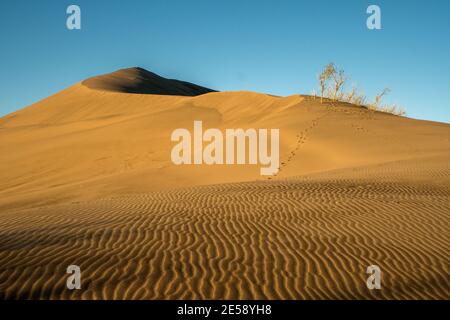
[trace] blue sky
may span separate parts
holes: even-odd
[[[450,122],[450,0],[423,1],[382,1],[348,0],[344,1],[206,0],[179,1],[163,0],[71,0],[42,0],[38,1],[2,0],[0,4],[0,116],[24,107],[88,77],[126,67],[140,66],[163,76],[192,82],[219,90],[249,90],[280,95],[310,93],[317,85],[316,76],[325,64],[332,61],[345,70],[351,78],[369,97],[386,87],[390,87],[392,91],[385,101],[405,106],[409,117]],[[380,5],[382,12],[382,30],[369,31],[366,27],[366,9],[370,3]],[[82,13],[82,30],[71,31],[66,28],[66,7],[71,4],[80,5]]]

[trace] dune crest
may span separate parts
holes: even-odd
[[[122,69],[115,72],[90,78],[82,81],[82,84],[89,88],[101,90],[126,93],[149,94],[168,95],[191,96],[195,96],[211,92],[214,92],[214,90],[199,86],[188,82],[164,78],[156,74],[139,67],[133,67],[135,68]]]

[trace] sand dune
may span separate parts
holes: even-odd
[[[448,223],[450,208],[450,125],[389,115],[342,103],[323,104],[309,96],[276,97],[252,92],[212,92],[199,95],[206,88],[164,81],[139,69],[136,78],[124,71],[77,84],[35,104],[0,119],[0,298],[166,299],[191,298],[347,299],[360,298],[414,299],[448,299]],[[205,127],[226,128],[280,128],[280,172],[274,177],[259,176],[259,166],[174,166],[170,160],[170,133],[177,128],[191,128],[194,120],[202,120]],[[83,271],[83,290],[72,292],[65,289],[65,268],[70,264],[79,264]],[[371,264],[378,264],[383,272],[383,290],[369,291],[365,284],[365,268]],[[158,94],[137,94],[155,92],[153,80],[164,90]]]
[[[1,284],[1,298],[166,299],[256,299],[363,299],[370,298],[407,299],[448,299],[448,215],[450,211],[450,168],[437,166],[424,173],[419,161],[406,161],[381,168],[373,167],[361,168],[359,178],[355,178],[353,170],[342,170],[330,179],[309,177],[267,182],[224,184],[116,197],[76,204],[60,205],[0,214],[1,237],[0,246]],[[396,171],[406,166],[405,178],[409,179],[408,170],[445,179],[444,185],[428,183],[380,182],[380,178],[389,180],[388,170]],[[72,292],[65,289],[65,266],[76,262],[83,269],[83,290]],[[383,272],[383,290],[369,291],[365,285],[365,268],[373,263],[379,265]],[[439,163],[443,158],[433,158],[428,163]],[[364,175],[365,171],[373,173],[369,178]]]
[[[211,92],[214,92],[214,90],[196,85],[188,82],[164,78],[160,76],[141,68],[137,67],[135,68],[122,69],[112,73],[94,77],[85,80],[81,83],[89,88],[98,90],[128,93],[147,94],[169,95],[190,96],[195,96]]]

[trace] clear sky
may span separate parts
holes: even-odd
[[[163,76],[192,82],[219,90],[248,90],[283,95],[302,93],[309,94],[317,85],[316,76],[325,64],[332,61],[344,69],[369,97],[386,87],[393,89],[385,101],[399,104],[405,107],[410,117],[450,122],[450,1],[444,0],[371,1],[359,0],[332,1],[270,0],[182,0],[178,1],[166,0],[42,0],[38,1],[0,0],[0,116],[26,106],[90,76],[111,72],[124,67],[140,66]],[[366,10],[369,4],[379,4],[382,14],[382,30],[368,30],[366,26]],[[66,27],[66,9],[71,3],[81,6],[82,29],[70,31]]]

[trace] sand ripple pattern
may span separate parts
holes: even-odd
[[[217,185],[117,197],[89,202],[45,207],[37,209],[0,213],[0,298],[7,299],[298,299],[450,299],[448,245],[450,206],[450,186],[449,182],[434,185],[402,182],[387,182],[380,179],[334,177],[329,179],[294,179]],[[65,287],[66,269],[72,263],[82,268],[82,290],[70,291]],[[379,265],[382,272],[382,290],[368,290],[365,284],[367,265]],[[439,176],[450,177],[447,168]]]

